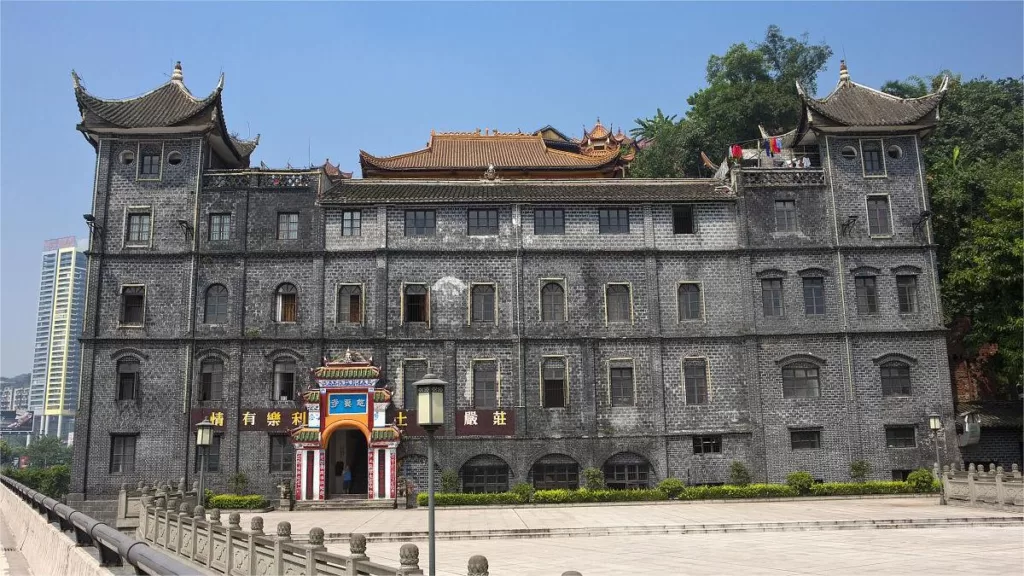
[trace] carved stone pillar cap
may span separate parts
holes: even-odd
[[[277,528],[277,536],[283,538],[291,536],[291,526],[290,522],[283,521],[278,523]]]
[[[350,537],[350,554],[365,554],[366,548],[366,539],[364,535],[360,534],[352,534]]]
[[[324,530],[318,527],[314,527],[310,529],[309,534],[308,541],[310,545],[315,546],[323,546],[324,542]]]
[[[400,563],[402,567],[413,566],[418,566],[419,558],[419,548],[414,544],[408,543],[402,545],[400,549]]]
[[[258,516],[253,516],[250,521],[250,529],[253,533],[258,534],[263,534],[263,527],[264,525],[262,517]]]
[[[470,557],[468,561],[467,570],[468,576],[488,576],[489,572],[489,563],[485,556],[481,555],[475,555]]]

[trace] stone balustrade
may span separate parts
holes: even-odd
[[[203,175],[203,187],[210,189],[240,189],[307,188],[317,185],[319,181],[319,172],[314,170],[276,171],[248,170],[224,170],[222,171],[206,171]]]
[[[945,498],[948,504],[993,508],[1019,512],[1024,512],[1024,479],[1017,464],[1013,464],[1011,471],[1007,472],[991,463],[987,473],[983,465],[977,467],[972,463],[965,471],[959,463],[955,467],[945,466],[941,476]]]
[[[736,171],[741,181],[742,186],[746,188],[783,188],[821,186],[825,186],[824,171],[819,168],[783,168],[779,169],[773,168],[743,168]]]

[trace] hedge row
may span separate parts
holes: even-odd
[[[208,497],[208,509],[259,509],[265,508],[269,505],[267,499],[261,495],[247,495],[243,496],[230,494],[218,494]]]
[[[31,467],[22,469],[4,468],[2,474],[32,489],[40,492],[54,499],[62,499],[68,492],[70,488],[70,467],[65,465],[42,468]]]
[[[534,491],[531,499],[523,493],[511,492],[479,494],[447,493],[435,493],[435,506],[495,505],[550,504],[616,502],[636,501],[699,500],[797,497],[801,494],[797,488],[783,484],[751,484],[744,486],[723,485],[719,486],[677,486],[672,483],[653,489],[617,490],[589,490],[585,488],[574,490],[563,489]],[[872,481],[860,483],[826,483],[814,484],[810,487],[809,496],[821,496],[907,494],[919,492],[913,484],[900,481]],[[417,499],[418,506],[426,506],[428,494],[419,492]]]

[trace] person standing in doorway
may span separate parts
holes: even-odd
[[[347,494],[351,491],[352,476],[351,467],[345,465],[343,475],[343,492]]]

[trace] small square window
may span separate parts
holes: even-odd
[[[564,209],[536,209],[534,212],[534,235],[560,235],[565,233]]]
[[[361,210],[347,210],[342,213],[343,226],[342,227],[342,236],[361,236]]]
[[[277,240],[295,240],[299,238],[299,213],[278,213],[278,227]]]
[[[405,236],[409,237],[426,236],[434,236],[436,231],[436,214],[434,210],[405,210]]]
[[[599,234],[628,234],[630,230],[629,225],[629,210],[626,208],[618,208],[614,209],[599,209]]]
[[[161,159],[161,155],[156,152],[143,152],[139,166],[139,174],[141,178],[150,179],[160,177]]]
[[[777,232],[797,232],[796,208],[795,200],[775,200],[775,226]]]
[[[673,234],[695,234],[696,230],[696,225],[694,215],[693,205],[678,205],[673,207]]]
[[[795,450],[800,449],[816,449],[820,448],[821,434],[821,430],[791,430],[791,449]]]
[[[230,235],[231,215],[227,213],[210,214],[209,241],[225,241],[230,239]]]
[[[718,435],[711,436],[693,436],[693,454],[704,454],[721,453],[722,449],[722,436]]]
[[[471,236],[485,236],[498,234],[498,210],[494,209],[469,209],[467,217],[467,234]]]
[[[887,447],[892,448],[912,448],[916,447],[916,435],[914,426],[886,427],[886,439]]]

